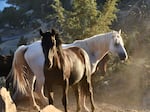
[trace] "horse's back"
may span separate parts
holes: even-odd
[[[80,57],[80,61],[81,59],[84,64],[86,59],[88,62],[89,60],[89,64],[90,62],[89,57],[87,53],[83,48],[77,47],[69,47],[68,49],[72,51],[79,57]]]
[[[41,66],[45,63],[43,63],[44,61],[44,55],[42,51],[41,42],[42,41],[37,41],[33,43],[28,46],[28,49],[25,54],[25,58],[27,62],[31,68],[36,65]]]

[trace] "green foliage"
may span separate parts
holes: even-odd
[[[116,5],[118,0],[108,0],[106,1],[104,7],[103,5],[103,10],[101,10],[101,11],[97,9],[97,4],[95,0],[74,0],[72,6],[72,10],[69,10],[69,11],[63,8],[61,3],[59,0],[55,0],[55,4],[52,5],[56,13],[54,17],[57,18],[58,26],[61,27],[62,30],[65,36],[66,35],[74,38],[72,39],[82,39],[90,36],[110,30],[109,27],[112,23],[115,18],[116,20],[116,16],[115,12],[117,11]]]
[[[65,21],[64,17],[65,18],[64,16],[65,10],[62,6],[61,2],[59,0],[55,0],[55,4],[50,6],[52,6],[52,7],[56,12],[55,18],[58,18],[58,25],[59,23],[62,27],[64,24],[63,24]],[[67,11],[66,10],[66,12],[67,12]],[[62,23],[62,24],[61,25],[61,23]]]
[[[111,25],[115,18],[116,20],[117,17],[115,13],[118,11],[116,7],[117,5],[117,1],[119,0],[109,0],[105,3],[102,13],[102,15],[99,19],[99,26],[100,24],[101,28],[106,29],[103,31],[105,31],[109,30],[109,26]]]
[[[0,43],[2,43],[2,38],[0,36]]]
[[[50,9],[49,4],[50,4],[54,1],[52,0],[8,0],[8,3],[18,6],[20,8],[24,9],[25,11],[26,13],[26,11],[33,10],[34,12],[32,15],[32,17],[38,17],[38,18],[42,17],[44,17],[42,16],[47,14],[47,12],[52,12],[51,7]]]

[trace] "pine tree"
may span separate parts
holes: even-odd
[[[109,28],[109,27],[112,23],[117,17],[115,13],[119,10],[116,8],[117,4],[117,1],[119,0],[109,0],[105,3],[102,13],[102,15],[99,19],[99,26],[100,24],[101,28],[104,28],[104,32],[105,32],[110,29]]]
[[[56,13],[55,15],[57,15],[54,17],[57,17],[58,26],[61,27],[62,31],[64,34],[73,38],[72,40],[78,39],[82,39],[100,33],[110,30],[109,26],[111,25],[114,19],[116,19],[116,15],[115,13],[117,10],[116,6],[118,0],[107,0],[104,5],[103,8],[103,10],[98,10],[96,0],[74,0],[72,4],[72,9],[69,10],[69,11],[63,8],[61,3],[59,0],[55,0],[55,4],[53,4],[53,7]]]

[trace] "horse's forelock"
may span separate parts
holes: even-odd
[[[123,47],[124,43],[121,35],[121,30],[117,31],[114,31],[114,38],[115,36],[118,40],[119,38],[119,42]]]

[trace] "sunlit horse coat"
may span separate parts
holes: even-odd
[[[82,99],[88,95],[89,95],[91,106],[91,111],[94,112],[94,104],[93,91],[91,81],[91,77],[92,77],[91,73],[91,69],[89,57],[87,53],[81,48],[77,47],[71,47],[64,49],[62,48],[62,44],[61,39],[58,33],[53,29],[52,28],[51,32],[47,32],[43,33],[40,29],[40,33],[42,37],[42,45],[43,51],[45,58],[44,70],[45,80],[45,88],[48,92],[53,92],[53,86],[56,85],[61,85],[63,92],[62,103],[66,112],[68,111],[67,104],[68,106],[68,92],[69,86],[73,87],[74,92],[76,97],[77,105],[77,112],[81,111],[81,104],[83,104],[81,99]],[[54,100],[52,95],[48,94],[49,103],[52,104],[53,104],[53,100]],[[82,95],[80,94],[81,92],[82,94]]]
[[[16,79],[17,88],[20,90],[25,90],[26,88],[26,84],[24,78],[23,79],[24,74],[23,70],[24,66],[30,66],[28,67],[32,70],[27,72],[30,73],[28,72],[35,74],[31,76],[37,77],[36,83],[35,90],[38,94],[43,104],[46,104],[46,99],[44,95],[43,95],[44,73],[43,75],[44,56],[42,51],[41,42],[41,41],[37,41],[27,46],[20,46],[16,51],[14,55],[13,65],[12,71],[13,69],[15,79]],[[86,51],[89,56],[91,62],[92,72],[95,72],[96,67],[99,61],[109,52],[110,52],[113,54],[117,54],[120,58],[122,60],[126,60],[128,57],[126,50],[125,50],[123,41],[121,35],[121,31],[117,32],[118,31],[113,31],[103,34],[95,35],[92,37],[82,40],[78,40],[71,44],[67,44],[63,46],[63,48],[73,46],[77,46],[82,48]]]

